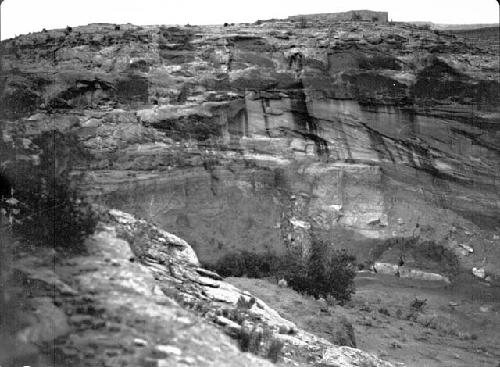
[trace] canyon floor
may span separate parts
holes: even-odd
[[[461,366],[498,366],[500,359],[500,288],[488,286],[473,279],[462,279],[455,284],[447,285],[441,282],[418,281],[371,273],[360,273],[356,279],[357,292],[346,306],[328,306],[325,301],[302,295],[289,288],[280,288],[273,279],[228,278],[230,283],[259,297],[286,318],[295,321],[298,326],[315,333],[327,339],[332,339],[339,317],[347,319],[354,327],[357,347],[398,365],[416,367]],[[428,301],[421,311],[417,312],[410,306],[416,298]]]

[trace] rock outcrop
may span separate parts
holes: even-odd
[[[384,12],[365,10],[351,11],[336,13],[332,13],[312,14],[292,16],[288,17],[288,19],[298,21],[318,21],[329,22],[352,21],[366,21],[384,23],[388,23],[389,19],[388,12]]]
[[[3,338],[0,342],[1,361],[9,366],[18,363],[53,366],[73,365],[86,366],[272,366],[266,358],[285,366],[312,366],[321,363],[325,366],[349,366],[366,362],[371,366],[390,367],[390,364],[355,348],[336,346],[296,327],[294,323],[284,319],[262,301],[222,280],[218,275],[200,267],[196,256],[187,242],[157,227],[118,210],[112,210],[104,214],[95,234],[86,241],[85,248],[80,255],[62,256],[51,250],[38,249],[35,253],[18,256],[12,264],[16,277],[25,290],[24,321],[17,325],[17,332],[9,338],[11,345],[7,350]],[[241,353],[238,348],[246,334],[255,345],[251,353]]]

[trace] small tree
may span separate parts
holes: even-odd
[[[12,226],[15,235],[19,236],[25,244],[37,246],[51,246],[57,248],[74,249],[79,248],[84,238],[94,230],[97,220],[97,216],[90,204],[78,195],[74,182],[79,180],[70,174],[75,163],[85,158],[85,153],[79,148],[79,144],[74,136],[53,131],[44,133],[32,142],[38,147],[39,161],[37,165],[13,161],[7,162],[11,168],[6,171],[6,176],[12,179],[13,199],[18,203],[15,207],[2,205],[15,219]]]
[[[313,239],[310,257],[305,261],[299,260],[296,265],[291,267],[286,277],[289,285],[296,290],[313,296],[317,298],[322,297],[326,299],[333,296],[341,304],[349,300],[354,292],[354,284],[355,270],[354,266],[355,256],[348,254],[346,250],[338,250],[330,249],[327,243],[318,239]]]
[[[226,254],[218,260],[214,266],[206,265],[221,275],[225,277],[231,276],[238,277],[244,276],[252,278],[260,278],[279,274],[279,267],[282,265],[278,256],[272,253],[263,253],[259,254],[246,251],[239,252],[231,252]]]

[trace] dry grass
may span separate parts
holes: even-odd
[[[460,290],[450,289],[439,283],[409,280],[388,276],[371,274],[359,276],[356,284],[357,292],[347,306],[329,306],[325,301],[302,295],[288,288],[279,288],[273,279],[228,278],[227,280],[242,289],[250,292],[261,299],[287,319],[294,321],[299,327],[338,344],[342,344],[342,338],[349,338],[348,329],[342,320],[352,323],[357,345],[360,349],[376,354],[385,359],[396,364],[402,362],[409,366],[422,367],[437,367],[445,365],[452,365],[457,367],[482,366],[495,366],[494,361],[500,360],[500,319],[496,316],[495,307],[491,305],[488,313],[480,312],[479,307],[483,301],[471,297],[466,287],[474,290],[473,294],[487,292],[479,289],[477,284],[461,283]],[[410,305],[417,299],[421,301],[427,299],[425,306],[418,311]],[[450,301],[460,306],[450,308]],[[491,296],[485,298],[491,303]],[[500,291],[496,299],[500,300]]]
[[[285,318],[294,321],[299,327],[331,341],[337,345],[356,346],[354,332],[346,313],[342,312],[342,308],[338,307],[334,308],[327,305],[326,301],[322,300],[316,300],[313,296],[302,295],[289,288],[280,288],[273,280],[269,279],[227,278],[229,282],[256,295],[277,311]]]

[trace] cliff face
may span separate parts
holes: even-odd
[[[336,13],[331,13],[311,14],[303,15],[291,16],[287,19],[298,21],[308,20],[313,21],[333,22],[346,21],[367,21],[381,23],[388,23],[388,12],[382,12],[366,10],[357,10],[355,11],[351,11]]]
[[[416,237],[452,254],[463,269],[484,268],[491,280],[499,275],[498,219],[500,214],[498,172],[500,168],[498,50],[471,46],[446,33],[434,32],[403,24],[391,25],[360,22],[339,23],[317,22],[309,28],[285,20],[252,25],[192,27],[144,27],[99,24],[33,34],[5,41],[4,72],[0,89],[4,139],[29,146],[30,138],[47,128],[74,132],[94,158],[84,169],[88,178],[80,185],[85,192],[108,204],[149,219],[189,241],[202,261],[211,262],[232,249],[281,252],[292,245],[306,252],[312,235],[326,238],[335,246],[347,248],[362,261],[396,262],[400,255],[387,239]],[[441,273],[441,259],[428,262],[417,248],[405,255],[409,266]]]

